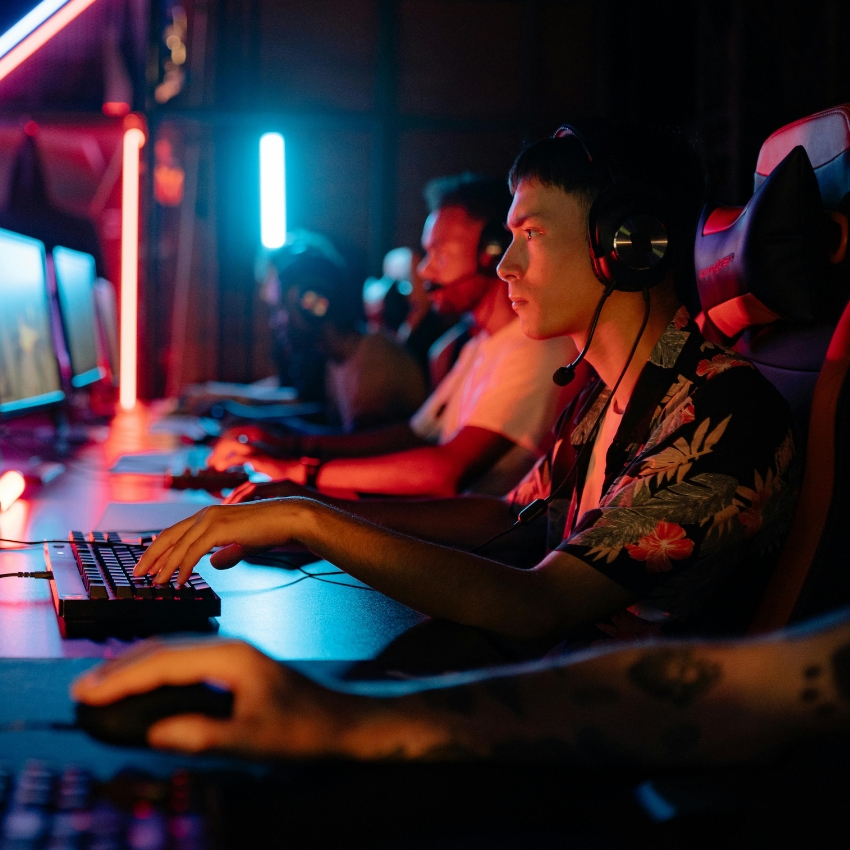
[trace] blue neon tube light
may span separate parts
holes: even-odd
[[[70,0],[42,0],[36,7],[0,36],[0,58],[6,54],[62,7],[67,4]]]
[[[264,247],[271,250],[282,247],[286,238],[286,190],[284,137],[279,133],[265,133],[260,140],[260,195],[261,217],[261,240]]]

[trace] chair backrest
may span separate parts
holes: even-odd
[[[708,339],[724,343],[749,358],[780,391],[792,409],[799,441],[804,444],[815,383],[846,294],[836,283],[829,261],[831,247],[841,241],[841,228],[821,200],[817,178],[803,146],[796,146],[781,159],[772,173],[761,182],[746,206],[738,208],[706,206],[698,230],[694,251],[702,313],[697,319]]]
[[[741,232],[736,246],[744,249],[736,265],[737,277],[731,281],[700,281],[705,310],[706,332],[722,338],[749,357],[789,400],[798,422],[808,421],[805,470],[798,508],[779,561],[750,630],[761,633],[850,603],[850,572],[844,550],[850,493],[850,307],[847,303],[850,269],[847,257],[847,213],[850,209],[850,106],[843,105],[795,122],[770,135],[759,154],[753,199],[742,209],[718,208],[705,215],[696,243],[699,270],[701,239],[704,259],[718,263],[717,244],[708,251],[707,239],[738,227]],[[759,205],[767,197],[776,209],[755,227]],[[810,174],[814,176],[822,206],[813,201]],[[796,182],[787,176],[796,169]],[[776,192],[777,182],[787,190]]]
[[[805,470],[798,506],[793,523],[778,563],[750,629],[754,634],[780,628],[789,622],[804,619],[850,603],[850,567],[847,556],[847,520],[850,515],[850,384],[847,379],[850,368],[850,304],[837,325],[816,385],[812,404]]]

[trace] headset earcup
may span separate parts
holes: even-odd
[[[666,276],[672,264],[677,247],[677,240],[663,222],[670,220],[668,212],[669,206],[661,195],[649,187],[634,185],[624,187],[619,183],[599,195],[592,205],[588,218],[588,235],[593,271],[604,285],[614,284],[614,288],[621,291],[638,291],[658,285]]]
[[[502,257],[510,244],[512,236],[501,221],[490,221],[485,224],[480,235],[477,251],[479,274],[496,277],[496,269]]]

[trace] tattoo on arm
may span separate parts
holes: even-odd
[[[688,706],[715,686],[721,678],[721,668],[719,664],[699,658],[690,648],[650,650],[641,660],[628,669],[629,679],[639,688],[651,696],[681,708]]]
[[[833,654],[832,661],[832,671],[836,689],[841,697],[846,701],[850,701],[850,643],[841,647]]]

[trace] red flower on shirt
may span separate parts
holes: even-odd
[[[755,477],[755,490],[739,487],[739,491],[750,499],[750,506],[740,511],[738,519],[745,529],[747,538],[754,536],[761,528],[763,520],[763,509],[773,495],[776,488],[777,482],[770,469],[764,481],[756,470]]]
[[[687,325],[690,320],[690,317],[686,308],[680,307],[674,317],[673,322],[675,328],[681,330]]]
[[[749,362],[743,359],[735,357],[729,354],[722,353],[716,355],[710,360],[704,359],[699,362],[696,369],[696,374],[701,377],[705,376],[710,379],[723,372],[731,368],[742,366],[750,366]]]
[[[682,409],[682,413],[681,424],[683,425],[695,421],[695,415],[693,403],[691,399],[688,400]]]
[[[670,570],[672,566],[671,559],[680,560],[689,557],[694,547],[694,542],[686,538],[686,532],[680,525],[662,520],[650,534],[640,538],[636,544],[626,544],[626,548],[633,559],[646,562],[647,569],[652,572],[661,572]]]

